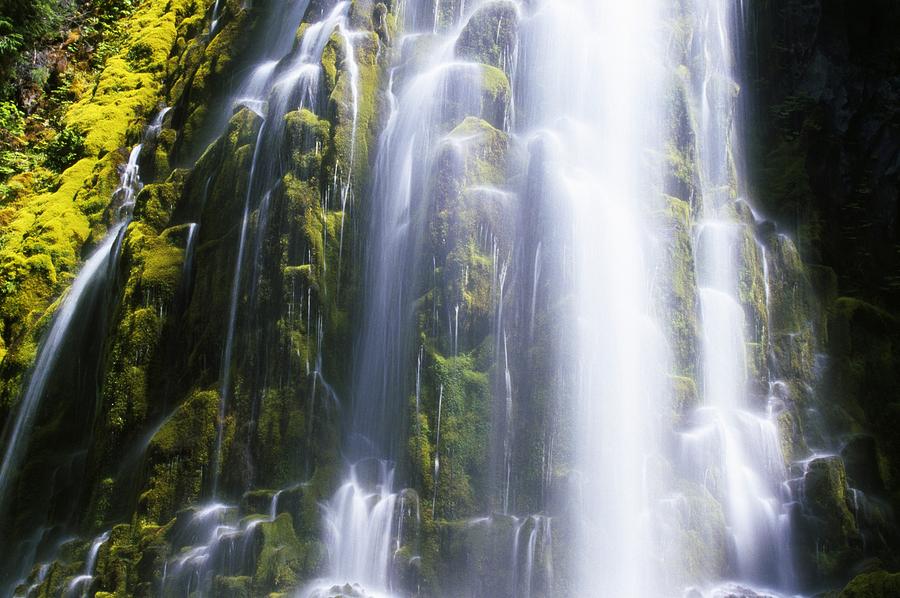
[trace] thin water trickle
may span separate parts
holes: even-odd
[[[95,538],[89,548],[82,573],[74,577],[67,586],[66,592],[66,596],[72,598],[86,598],[95,572],[96,564],[100,549],[109,539],[110,533],[108,531]]]
[[[297,50],[288,51],[274,67],[270,61],[265,61],[254,70],[241,91],[240,101],[260,101],[266,97],[265,114],[257,136],[251,161],[238,238],[236,257],[229,298],[229,308],[221,368],[219,409],[215,447],[213,457],[210,490],[213,497],[218,495],[225,418],[233,389],[232,371],[234,366],[236,337],[244,278],[245,258],[248,243],[252,242],[249,223],[255,207],[258,215],[250,294],[254,300],[257,266],[268,216],[270,191],[280,180],[281,162],[277,153],[265,151],[270,147],[281,147],[285,126],[283,116],[291,109],[308,109],[314,112],[319,112],[319,89],[322,72],[321,62],[323,53],[331,35],[345,24],[349,3],[339,1],[324,20],[312,24],[306,29]]]
[[[121,238],[131,219],[135,198],[142,188],[138,163],[143,145],[138,143],[132,150],[120,176],[119,185],[113,193],[112,204],[117,218],[103,239],[83,265],[53,316],[51,327],[47,335],[42,341],[35,364],[20,399],[15,417],[9,419],[2,437],[5,448],[3,460],[0,466],[0,521],[3,517],[5,505],[21,460],[27,447],[34,420],[71,328],[81,311],[89,308],[88,301],[105,281],[114,274]],[[148,130],[148,134],[155,136],[158,130],[167,109],[163,109]]]

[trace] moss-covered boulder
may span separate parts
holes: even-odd
[[[814,459],[808,464],[803,483],[802,497],[803,515],[800,533],[797,538],[805,548],[797,557],[803,569],[813,568],[817,575],[831,578],[837,575],[861,555],[859,532],[852,510],[853,506],[842,460],[838,457],[823,457]]]
[[[900,595],[900,573],[896,573],[892,574],[885,571],[874,571],[872,572],[864,573],[857,576],[847,584],[839,594],[838,598],[878,598],[890,596]]]
[[[456,41],[455,52],[458,57],[492,66],[510,72],[513,67],[512,61],[515,56],[519,18],[517,5],[509,0],[494,0],[480,6],[471,16]]]

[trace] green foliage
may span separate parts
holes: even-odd
[[[146,42],[140,41],[131,46],[126,55],[126,59],[133,70],[138,71],[147,67],[153,55],[153,48]]]
[[[22,34],[15,31],[13,23],[6,17],[0,16],[0,59],[13,56],[20,50],[24,42],[24,38]]]
[[[5,180],[13,174],[26,169],[29,164],[28,156],[20,151],[23,141],[21,137],[24,132],[24,116],[13,102],[0,102],[0,180]]]
[[[23,134],[24,130],[24,116],[15,104],[11,102],[5,101],[0,103],[0,142],[5,146],[11,144],[11,139]]]
[[[46,156],[45,165],[54,170],[60,172],[73,164],[79,159],[85,155],[85,134],[79,129],[75,127],[66,127],[60,131],[57,135],[47,146],[45,152]]]

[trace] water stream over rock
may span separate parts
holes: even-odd
[[[879,499],[885,487],[869,465],[878,453],[865,438],[838,444],[812,430],[822,361],[817,336],[822,318],[795,243],[752,206],[741,137],[741,39],[747,8],[730,0],[456,0],[217,2],[178,34],[187,36],[167,66],[167,101],[132,150],[107,208],[109,228],[58,301],[1,438],[0,523],[21,537],[21,555],[1,561],[2,582],[22,597],[120,592],[140,596],[461,597],[505,598],[706,596],[778,596],[805,592],[843,566],[884,545],[890,511]],[[85,421],[64,429],[63,456],[33,450],[57,431],[47,397],[66,405],[68,382],[85,403]],[[49,515],[34,518],[23,504],[39,495]],[[93,366],[61,359],[84,346]],[[80,326],[95,323],[98,338],[89,341]],[[59,492],[75,493],[67,512]]]

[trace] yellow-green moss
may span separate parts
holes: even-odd
[[[27,348],[31,341],[23,335],[70,279],[58,275],[76,271],[83,246],[91,237],[97,238],[104,233],[103,226],[96,226],[117,182],[119,166],[125,154],[117,151],[129,141],[129,132],[156,109],[166,73],[164,66],[176,39],[176,27],[183,19],[203,13],[204,7],[191,0],[148,0],[137,8],[124,26],[129,38],[121,53],[108,59],[94,86],[70,106],[63,119],[66,125],[84,131],[87,155],[63,172],[49,191],[27,186],[13,203],[5,209],[3,232],[0,236],[0,279],[6,282],[0,289],[0,315],[3,321],[4,359],[8,359],[14,347]],[[140,65],[129,64],[128,51],[139,44],[142,49]],[[29,181],[35,177],[21,176],[19,181]]]

